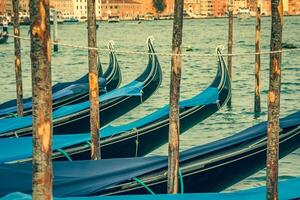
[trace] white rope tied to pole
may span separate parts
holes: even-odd
[[[208,53],[196,54],[198,53],[193,54],[189,53],[190,54],[177,54],[158,52],[154,53],[144,52],[133,51],[123,50],[115,50],[113,51],[117,54],[121,54],[142,55],[150,55],[154,54],[158,56],[165,56],[169,57],[172,56],[193,57],[197,58],[210,57],[214,57],[218,55],[215,53]],[[280,53],[283,53],[296,52],[300,51],[300,48],[296,48],[292,49],[288,49],[276,51],[271,51],[251,52],[246,52],[227,54],[221,54],[224,56],[238,56],[242,57],[243,56],[264,55]],[[109,52],[112,50],[102,48],[86,47],[87,46],[74,45],[62,43],[55,42],[51,42],[51,44],[61,45],[60,46],[73,48],[87,50],[95,50],[107,52]],[[26,37],[16,36],[17,35],[8,34],[8,36],[21,39],[24,40],[30,41],[30,38]]]

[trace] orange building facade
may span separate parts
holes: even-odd
[[[0,4],[1,8],[0,6],[0,11],[2,15],[6,15],[5,14],[9,16],[12,15],[13,11],[12,0],[0,0],[1,2]]]
[[[110,16],[116,15],[118,16],[122,19],[138,19],[142,14],[143,16],[143,4],[140,3],[136,1],[130,0],[102,0],[101,5],[101,11],[102,19],[107,19],[109,15]]]
[[[184,3],[184,9],[185,9],[187,13],[192,13],[196,15],[201,15],[201,0],[186,0]]]
[[[158,14],[155,8],[154,9],[153,0],[133,0],[140,3],[141,3],[143,8],[142,7],[143,14],[152,13],[153,15],[157,15]],[[164,2],[166,6],[163,12],[162,13],[158,13],[161,15],[173,15],[174,5],[174,0],[164,0]]]
[[[213,3],[213,16],[218,17],[225,16],[225,15],[227,11],[227,0],[214,0]]]
[[[266,16],[270,16],[271,14],[271,1],[265,0],[260,0],[259,5],[261,5],[261,11],[262,15]]]
[[[121,19],[135,19],[151,13],[155,16],[172,16],[174,9],[174,0],[164,0],[166,7],[162,13],[157,12],[153,5],[153,0],[97,0],[97,19],[103,18],[104,19],[108,17],[108,15],[119,15]],[[190,14],[205,16],[214,16],[216,17],[225,16],[227,11],[227,0],[184,0],[184,8],[187,13]],[[51,6],[60,11],[69,13],[77,16],[80,9],[76,7],[82,7],[82,11],[81,15],[86,15],[86,0],[51,0],[50,2]],[[239,8],[244,7],[250,8],[251,12],[255,11],[256,3],[261,6],[262,14],[266,16],[271,16],[271,0],[233,0],[234,13],[236,14]],[[300,15],[300,0],[283,0],[285,14],[294,15]],[[12,0],[0,0],[0,15],[12,15]],[[29,14],[29,0],[20,0],[20,10]],[[82,4],[78,5],[80,1]]]
[[[6,12],[6,0],[0,0],[0,15],[4,15]]]
[[[288,5],[288,14],[291,15],[300,15],[300,0],[289,0]]]

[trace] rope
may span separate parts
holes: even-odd
[[[10,113],[9,115],[13,117],[13,118],[17,118],[19,116],[15,113]]]
[[[20,138],[19,137],[16,131],[14,131],[13,134],[14,134],[16,138]]]
[[[136,132],[136,139],[135,144],[136,142],[135,156],[136,158],[138,155],[139,141],[139,133],[137,128],[132,129],[133,132]]]
[[[178,173],[180,182],[181,194],[184,194],[184,183],[181,169],[179,166]]]
[[[92,145],[90,141],[86,141],[86,142],[90,148]]]
[[[57,148],[57,151],[63,154],[69,161],[73,161],[70,156],[69,156],[67,152],[63,151],[65,150],[59,148],[58,150]]]
[[[182,173],[181,168],[179,168],[178,172],[180,184],[180,189],[181,187],[180,193],[183,194],[184,194],[184,183]],[[147,191],[153,195],[155,195],[155,194],[142,180],[135,177],[132,179],[134,180],[145,188]]]
[[[146,52],[142,52],[123,50],[115,50],[114,52],[118,54],[122,54],[143,55],[150,55],[165,56],[169,57],[172,56],[193,57],[197,58],[210,57],[216,57],[217,55],[216,53],[190,54],[177,54],[158,52],[154,53]],[[271,51],[251,52],[245,52],[228,54],[221,54],[224,56],[245,56],[264,55],[282,53],[296,52],[300,51],[300,48],[295,48],[293,49],[288,49],[275,51]],[[77,45],[73,45],[64,43],[55,42],[51,42],[51,44],[59,45],[65,47],[88,50],[93,50],[109,52],[112,50],[101,48],[89,47]],[[9,36],[20,39],[30,41],[30,38],[29,38],[8,34]]]
[[[155,194],[142,180],[134,177],[133,180],[134,180],[145,188],[150,194],[155,195]]]

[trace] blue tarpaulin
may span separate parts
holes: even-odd
[[[99,101],[103,102],[112,99],[124,96],[142,96],[143,83],[138,81],[134,81],[121,88],[112,91],[102,95],[99,97]],[[22,128],[28,127],[32,125],[32,116],[27,116],[25,117],[18,117],[14,118],[0,119],[0,133],[3,133],[16,130]],[[53,120],[72,114],[74,114],[82,110],[88,109],[90,105],[89,101],[88,101],[72,105],[64,106],[58,109],[53,112]]]
[[[56,162],[53,162],[53,170],[54,178],[53,182],[54,192],[54,196],[60,197],[77,196],[88,196],[111,186],[141,175],[166,167],[168,163],[168,156],[155,156],[153,157],[129,158],[109,159],[93,161]],[[15,192],[31,193],[32,173],[32,167],[31,163],[24,163],[20,164],[0,164],[0,196]],[[180,162],[183,162],[189,159],[200,156],[212,151],[230,146],[235,141],[241,141],[250,140],[257,137],[266,135],[267,127],[265,122],[248,129],[228,138],[192,148],[181,153],[180,156]],[[282,119],[280,123],[281,128],[286,128],[298,126],[300,125],[300,112],[297,113]]]
[[[89,86],[88,88],[88,83],[73,83],[75,84],[70,84],[64,88],[58,91],[53,93],[52,98],[53,102],[54,101],[61,98],[66,97],[70,95],[79,94],[84,92],[88,92]],[[0,115],[5,115],[5,114],[9,115],[9,114],[17,112],[17,109],[15,105],[13,106],[1,109],[0,110]],[[30,109],[32,106],[32,101],[28,101],[28,102],[23,103],[23,108],[26,109]],[[106,84],[106,79],[104,78],[99,78],[99,86],[102,87]]]
[[[24,159],[32,156],[32,137],[22,137],[20,138],[5,138],[0,140],[0,163],[8,162],[20,159]],[[117,126],[113,126],[109,125],[101,129],[101,138],[111,137],[111,136],[120,134],[124,132],[130,131],[136,128],[142,127],[146,125],[154,122],[160,119],[168,117],[169,111],[169,106],[166,106],[145,117],[125,125]],[[186,100],[180,102],[180,108],[183,109],[188,107],[205,105],[209,104],[213,104],[217,103],[218,97],[218,92],[217,88],[210,87],[206,89],[206,90],[190,99]],[[90,141],[90,133],[84,134],[53,135],[53,150],[55,150],[82,143]],[[68,106],[72,111],[73,106]]]
[[[266,200],[266,189],[265,185],[260,187],[233,192],[213,193],[186,194],[170,195],[146,195],[114,196],[109,196],[87,197],[80,197],[58,198],[54,198],[54,200],[242,200]],[[300,178],[295,178],[279,182],[279,191],[278,196],[280,200],[284,200],[299,199],[300,197]],[[8,195],[0,199],[3,200],[32,200],[32,197],[29,195],[17,192]]]

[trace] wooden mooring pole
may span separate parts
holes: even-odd
[[[233,0],[229,0],[228,7],[228,14],[229,18],[228,29],[228,54],[232,54],[233,50],[232,51],[233,47]],[[228,66],[229,76],[232,81],[232,55],[228,55]],[[230,108],[232,103],[231,100],[231,96],[227,104]]]
[[[53,22],[54,28],[53,32],[54,48],[54,52],[57,52],[58,50],[58,43],[57,45],[58,41],[58,25],[57,12],[55,9],[53,17]]]
[[[33,117],[33,161],[32,195],[33,200],[48,200],[52,199],[52,152],[52,95],[51,72],[51,41],[50,28],[49,5],[49,1],[41,0],[30,0],[30,18],[32,22],[30,29],[31,39],[31,59],[32,81],[32,97],[33,103],[32,107]]]
[[[176,194],[178,191],[178,181],[179,159],[179,135],[180,131],[179,112],[179,106],[178,106],[180,95],[181,66],[181,56],[182,48],[181,50],[182,40],[183,18],[183,12],[184,0],[175,0],[174,7],[173,37],[172,44],[172,48],[171,69],[170,95],[170,99],[169,128],[169,148],[168,152],[169,156],[168,163],[168,194]]]
[[[260,90],[260,81],[261,65],[260,50],[260,41],[261,23],[261,10],[259,6],[257,4],[256,17],[256,31],[255,48],[256,52],[255,59],[255,89],[254,108],[255,116],[257,116],[260,114],[261,110]]]
[[[100,132],[99,127],[100,127],[99,104],[99,98],[98,75],[98,67],[97,63],[98,53],[96,49],[88,49],[89,63],[89,77],[90,111],[90,119],[91,141],[91,159],[96,160],[101,159],[100,144]],[[95,4],[95,0],[87,0],[88,13],[88,46],[95,48],[97,47],[96,36],[96,25]]]
[[[23,116],[23,93],[22,76],[21,59],[20,38],[16,38],[19,37],[20,35],[19,15],[19,0],[13,0],[12,2],[13,6],[14,18],[13,16],[14,30],[14,35],[16,36],[18,36],[14,38],[14,46],[15,50],[14,55],[15,53],[15,60],[14,58],[15,64],[15,71],[16,83],[16,87],[17,99],[16,97],[17,103],[17,112],[18,116]]]
[[[279,124],[280,108],[280,100],[281,78],[281,60],[282,52],[270,54],[270,79],[269,83],[268,106],[268,127],[267,132],[268,136],[267,147],[267,178],[266,182],[267,188],[267,196],[266,194],[268,200],[278,200],[278,169],[279,147],[279,134],[280,128]],[[271,40],[270,46],[271,51],[282,51],[282,40],[283,16],[283,4],[282,0],[272,0],[272,17]]]

